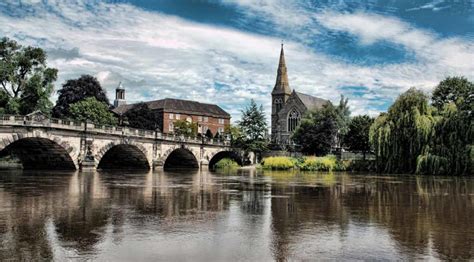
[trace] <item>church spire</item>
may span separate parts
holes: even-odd
[[[285,60],[283,42],[281,45],[281,50],[279,62],[279,66],[277,72],[277,76],[276,81],[272,94],[291,94],[291,90],[289,84],[286,65]]]

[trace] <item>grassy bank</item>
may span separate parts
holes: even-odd
[[[272,170],[284,170],[297,169],[303,171],[371,171],[373,167],[373,161],[353,160],[342,161],[337,159],[334,155],[328,155],[323,157],[319,157],[311,156],[299,158],[285,157],[268,157],[262,160],[261,166],[263,169]]]

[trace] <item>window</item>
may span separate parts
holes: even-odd
[[[204,122],[208,122],[208,117],[204,117]]]
[[[176,119],[179,120],[180,118],[180,114],[176,114]]]
[[[281,109],[283,105],[283,100],[280,98],[278,98],[274,100],[275,108],[276,108],[276,112],[279,112]]]
[[[192,118],[191,117],[187,117],[186,120],[188,123],[192,123]]]
[[[223,127],[219,127],[218,130],[219,134],[223,134],[224,132],[224,128]]]
[[[172,113],[169,114],[169,119],[174,119],[174,114]]]
[[[224,119],[220,119],[222,118],[218,119],[218,123],[220,124],[224,124]]]
[[[300,119],[300,113],[294,109],[290,112],[290,113],[288,117],[288,122],[287,120],[288,126],[288,131],[291,132],[295,130],[299,123]]]
[[[174,130],[174,126],[172,122],[170,123],[169,124],[169,132],[173,132]]]
[[[202,122],[203,121],[203,117],[201,116],[199,116],[198,119],[199,122]]]

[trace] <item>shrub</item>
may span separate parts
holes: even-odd
[[[300,166],[300,169],[304,171],[331,171],[335,170],[340,171],[336,168],[339,167],[336,162],[338,162],[335,156],[331,155],[327,155],[329,156],[321,157],[306,157],[303,162]]]
[[[214,167],[217,169],[229,169],[238,168],[239,166],[237,162],[232,159],[228,158],[223,158],[216,163]]]
[[[286,157],[268,157],[262,160],[262,166],[264,169],[279,170],[286,170],[291,169],[295,167],[295,163],[297,160],[292,158]]]

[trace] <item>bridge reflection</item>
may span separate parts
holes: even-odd
[[[200,171],[144,173],[95,172],[91,173],[15,173],[0,175],[0,259],[35,260],[66,260],[70,258],[116,260],[120,250],[151,252],[169,257],[177,251],[176,242],[187,246],[187,255],[195,255],[196,260],[209,259],[205,255],[219,246],[221,258],[228,258],[224,254],[235,254],[253,260],[269,260],[306,259],[308,254],[324,254],[336,259],[350,255],[354,259],[385,257],[390,259],[420,259],[430,254],[439,259],[471,259],[474,251],[471,219],[474,215],[473,199],[474,183],[473,179],[459,178],[446,180],[435,178],[403,178],[317,174],[304,175],[273,172],[262,173],[253,171],[224,175]],[[146,249],[154,243],[154,249]]]

